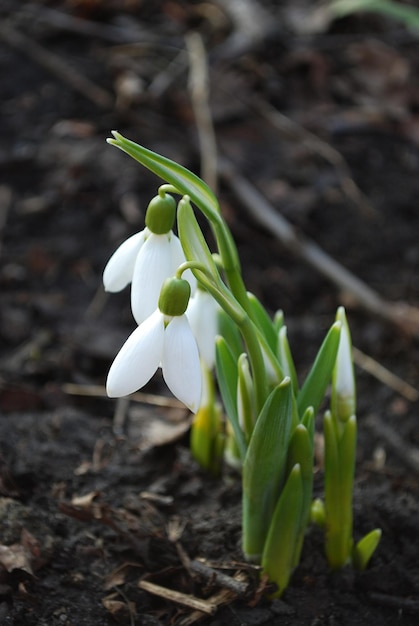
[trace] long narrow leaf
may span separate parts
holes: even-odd
[[[264,335],[272,351],[276,354],[277,346],[277,334],[272,321],[265,309],[255,295],[249,292],[248,293],[248,299],[250,304],[252,315],[252,319]]]
[[[216,342],[216,370],[220,391],[227,415],[232,427],[242,461],[245,456],[247,448],[245,438],[239,423],[237,407],[237,389],[238,379],[237,362],[223,337],[217,337]]]
[[[293,566],[297,566],[300,558],[306,528],[309,521],[313,492],[313,441],[308,430],[303,424],[299,424],[292,434],[289,447],[287,465],[290,469],[298,464],[301,468],[302,498],[301,515],[300,519],[294,521],[298,526],[298,533],[296,539]]]
[[[278,333],[278,348],[277,346],[278,359],[285,374],[291,378],[294,393],[297,397],[298,391],[298,381],[295,367],[292,355],[287,336],[287,326],[282,326]]]
[[[419,30],[419,11],[417,7],[399,3],[391,0],[336,0],[330,4],[331,11],[338,17],[342,17],[346,15],[361,11],[364,12],[374,12],[382,14],[394,19],[399,20],[409,28]]]
[[[275,509],[264,549],[262,560],[263,573],[267,575],[270,581],[276,583],[278,589],[271,597],[279,597],[288,585],[295,564],[294,559],[300,531],[298,520],[301,519],[303,504],[303,489],[300,466],[296,464],[290,473]]]
[[[328,385],[331,380],[332,373],[335,363],[339,343],[341,326],[341,322],[335,322],[332,326],[325,338],[319,350],[314,363],[298,395],[297,401],[300,415],[303,414],[307,407],[312,406],[315,414],[316,414],[323,399]]]
[[[214,194],[208,186],[197,176],[182,166],[169,159],[158,154],[126,138],[118,132],[112,131],[113,138],[108,139],[108,143],[112,144],[125,152],[159,177],[177,188],[181,194],[189,195],[192,201],[204,211],[215,211],[219,212],[219,207],[218,202]]]
[[[362,538],[355,546],[353,552],[353,566],[360,571],[363,571],[367,566],[370,559],[378,546],[382,533],[381,529],[374,529]]]
[[[286,460],[292,419],[291,380],[287,378],[274,389],[268,398],[257,420],[248,448],[243,467],[243,549],[248,559],[255,560],[260,558],[273,512],[275,508],[284,480]]]

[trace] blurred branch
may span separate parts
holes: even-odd
[[[80,93],[91,101],[100,108],[105,109],[110,109],[113,105],[113,96],[105,90],[98,86],[75,69],[69,66],[67,62],[61,59],[24,34],[14,28],[9,21],[0,22],[0,38],[11,47],[24,54],[37,63],[61,81],[66,83],[74,90]]]
[[[351,295],[358,304],[378,317],[395,324],[406,333],[419,336],[419,309],[402,302],[389,302],[382,298],[379,294],[322,250],[315,242],[298,234],[291,224],[281,215],[275,209],[255,187],[237,172],[232,163],[224,158],[220,164],[220,175],[253,218],[281,241],[284,246],[294,254],[301,258],[334,283],[338,288]]]
[[[190,68],[189,81],[188,85],[196,121],[200,148],[201,162],[201,176],[213,191],[217,194],[217,150],[214,130],[211,113],[209,105],[209,88],[208,65],[204,45],[201,36],[197,33],[191,33],[186,38],[186,43],[189,56]]]
[[[253,105],[260,114],[280,133],[282,137],[289,141],[299,142],[309,151],[320,156],[334,167],[338,175],[342,191],[351,202],[363,212],[366,216],[376,218],[378,214],[376,210],[372,205],[369,200],[356,184],[352,176],[350,168],[343,155],[328,143],[309,131],[293,120],[280,112],[268,103],[259,98],[253,98]]]

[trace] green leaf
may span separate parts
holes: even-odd
[[[191,205],[187,198],[182,198],[178,205],[177,218],[179,237],[187,260],[191,261],[195,261],[203,265],[209,271],[215,282],[219,282],[219,273],[204,236],[201,230]],[[191,268],[197,279],[204,285],[208,284],[208,276],[203,272],[197,269]]]
[[[285,374],[291,378],[294,393],[297,397],[298,391],[298,381],[295,367],[292,355],[287,336],[287,326],[282,326],[278,335],[278,346],[277,351],[280,364]]]
[[[382,533],[381,529],[374,529],[359,541],[354,548],[353,553],[353,566],[360,571],[365,570],[380,541]]]
[[[351,557],[353,543],[352,536],[352,498],[356,433],[356,420],[354,416],[345,423],[342,430],[341,424],[336,422],[329,411],[324,415],[325,467],[325,500],[326,522],[326,554],[329,565],[332,569],[338,569],[347,564]]]
[[[270,581],[276,583],[278,589],[271,597],[280,597],[287,586],[294,568],[294,557],[300,533],[299,522],[301,518],[303,506],[303,488],[300,467],[297,463],[292,469],[279,499],[274,512],[265,544],[262,559],[262,569]]]
[[[313,407],[308,407],[304,413],[302,419],[301,418],[301,423],[306,427],[309,434],[312,444],[313,446],[314,438],[314,434],[315,426],[314,419],[315,417]]]
[[[277,334],[273,325],[273,323],[266,310],[254,294],[248,292],[248,299],[250,304],[252,320],[262,332],[266,339],[271,350],[276,354],[277,348]]]
[[[282,310],[277,310],[274,316],[273,323],[276,332],[278,335],[285,322],[284,319],[284,314]]]
[[[335,322],[332,326],[325,338],[319,350],[314,363],[297,397],[298,406],[300,415],[303,414],[307,407],[312,406],[315,414],[316,414],[324,397],[327,387],[330,382],[339,344],[341,326],[341,322]]]
[[[356,417],[353,415],[344,425],[341,435],[338,442],[338,450],[340,466],[340,486],[342,502],[347,508],[352,508],[352,497],[355,468],[356,454],[357,426]]]
[[[240,356],[238,360],[238,380],[237,397],[239,421],[241,423],[246,439],[250,439],[256,420],[256,404],[254,394],[254,387],[247,355],[243,353]]]
[[[237,361],[240,355],[244,350],[244,345],[239,331],[237,326],[229,315],[221,308],[218,313],[218,334],[224,338],[233,355]]]
[[[397,3],[390,0],[336,0],[330,4],[330,10],[338,17],[343,17],[358,11],[365,12],[373,12],[381,14],[400,21],[408,28],[415,29],[419,29],[419,11],[417,7],[404,4]]]
[[[311,522],[322,528],[326,527],[326,517],[324,503],[320,498],[316,498],[312,503],[310,511],[310,518]]]
[[[301,474],[304,492],[304,500],[307,506],[305,508],[307,516],[303,524],[307,524],[308,516],[311,503],[313,479],[313,445],[308,430],[303,424],[299,424],[292,434],[290,441],[288,453],[288,467],[291,468],[298,464],[301,470]]]
[[[302,498],[301,517],[298,521],[298,536],[296,543],[293,566],[297,566],[299,561],[304,538],[305,530],[309,521],[313,490],[313,441],[308,430],[303,424],[299,424],[292,434],[289,446],[287,463],[287,467],[291,468],[298,464],[301,470],[302,490],[303,488]]]
[[[286,378],[283,382],[274,389],[267,399],[258,418],[250,440],[243,466],[243,549],[246,557],[253,560],[260,558],[273,512],[277,502],[284,480],[286,460],[292,419],[291,384],[290,379]]]
[[[238,378],[237,361],[231,351],[226,342],[222,337],[218,336],[216,340],[216,366],[217,378],[222,398],[227,415],[232,427],[242,461],[246,454],[247,447],[244,435],[239,423],[237,408],[237,390]]]
[[[108,139],[108,143],[112,144],[120,149],[136,160],[163,180],[171,184],[183,195],[189,195],[192,201],[205,212],[219,212],[219,207],[218,202],[214,194],[208,186],[197,176],[182,166],[165,157],[145,148],[134,142],[125,138],[118,132],[112,130],[113,138]]]

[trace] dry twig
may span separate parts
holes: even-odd
[[[175,398],[140,392],[136,392],[130,396],[129,400],[135,402],[140,402],[146,404],[151,404],[156,406],[174,408],[184,408],[183,404]],[[62,385],[62,391],[69,395],[89,397],[97,397],[108,398],[105,387],[98,385],[82,385],[71,383],[66,383]]]
[[[390,371],[371,357],[365,354],[354,346],[353,349],[353,355],[354,361],[359,367],[373,376],[388,387],[392,389],[411,402],[416,402],[419,398],[419,391]]]
[[[190,67],[189,84],[189,89],[197,127],[199,141],[201,160],[201,176],[206,183],[210,186],[215,194],[217,191],[217,150],[214,130],[211,113],[209,105],[209,84],[207,60],[202,38],[198,33],[191,33],[186,38],[186,43],[189,56]]]
[[[113,96],[105,90],[94,83],[75,69],[71,67],[64,61],[25,35],[14,28],[8,20],[0,24],[0,38],[11,47],[26,55],[56,77],[61,81],[67,83],[71,88],[90,100],[97,106],[103,109],[110,109],[113,105]]]
[[[224,180],[252,217],[276,236],[287,249],[297,256],[301,258],[336,285],[340,289],[350,294],[360,306],[382,319],[395,324],[405,332],[414,335],[419,335],[419,310],[404,303],[397,303],[386,301],[370,287],[331,257],[313,241],[298,234],[291,224],[281,215],[274,208],[266,199],[250,182],[240,175],[230,161],[223,159],[220,163],[220,174]]]
[[[258,113],[264,117],[279,133],[281,137],[289,141],[298,142],[311,152],[320,156],[334,167],[338,175],[342,190],[346,197],[368,217],[376,218],[378,214],[376,209],[372,205],[366,195],[362,192],[353,179],[349,165],[341,153],[328,143],[293,120],[280,112],[271,105],[260,98],[254,97],[252,103]]]
[[[189,594],[182,593],[156,584],[145,580],[140,580],[138,583],[138,587],[153,594],[168,600],[194,609],[209,615],[213,615],[216,611],[218,607],[215,603],[195,597]]]

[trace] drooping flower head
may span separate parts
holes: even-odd
[[[200,404],[202,383],[198,348],[185,314],[190,295],[190,285],[185,279],[169,278],[164,282],[158,304],[153,313],[134,330],[120,350],[112,364],[107,379],[107,392],[110,397],[120,397],[135,392],[149,382],[160,365],[162,369],[163,377],[173,394],[194,412],[198,410]]]
[[[167,278],[174,275],[178,266],[185,262],[185,258],[180,241],[172,230],[174,223],[176,211],[176,204],[173,197],[164,192],[152,199],[147,209],[145,221],[146,227],[123,242],[110,258],[103,273],[103,279],[105,290],[111,292],[116,292],[121,290],[131,283],[131,305],[133,316],[139,325],[156,310],[162,284]],[[195,280],[191,272],[187,270],[185,277],[191,285],[195,286]]]

